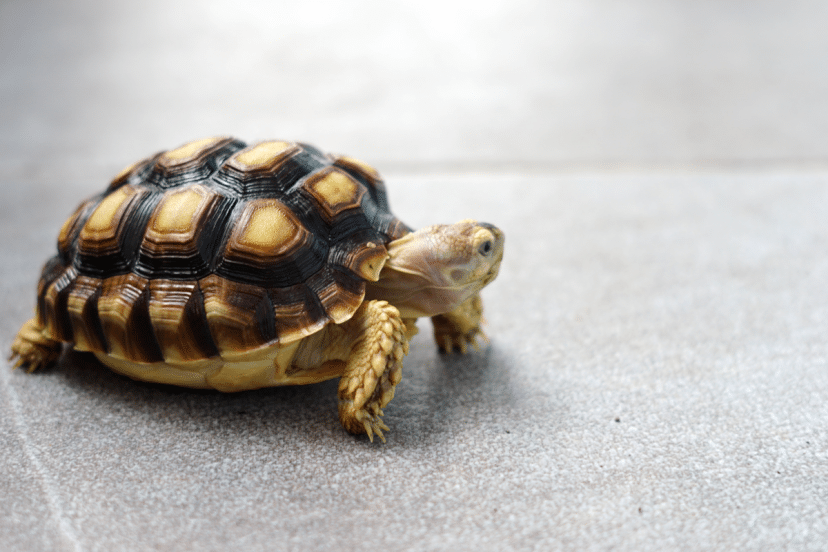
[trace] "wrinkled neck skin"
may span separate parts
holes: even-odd
[[[398,308],[403,318],[411,318],[428,317],[448,312],[454,309],[466,298],[471,295],[455,288],[437,285],[430,279],[421,275],[398,269],[391,264],[386,264],[378,282],[368,283],[366,294],[366,300],[377,299],[385,300]]]
[[[491,225],[480,225],[473,221],[462,221],[454,225],[440,225],[427,227],[390,243],[388,247],[389,256],[376,282],[367,282],[366,300],[379,299],[386,300],[399,309],[403,318],[429,317],[452,311],[468,298],[478,292],[496,276],[502,256],[503,242],[502,233]],[[492,250],[485,259],[479,253],[481,240],[493,243]]]

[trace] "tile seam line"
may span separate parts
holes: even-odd
[[[19,396],[11,385],[10,371],[6,368],[0,381],[7,397],[12,410],[15,428],[24,452],[34,468],[39,474],[43,491],[46,497],[51,515],[57,522],[60,531],[71,546],[72,550],[76,552],[84,552],[75,530],[63,512],[56,486],[49,472],[41,462],[28,437],[28,430]]]

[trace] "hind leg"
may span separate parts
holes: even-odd
[[[364,303],[349,323],[355,339],[338,391],[340,421],[349,432],[357,434],[367,433],[372,442],[374,433],[385,443],[383,431],[389,429],[381,419],[382,410],[394,396],[395,387],[401,379],[403,357],[409,352],[405,326],[397,309],[384,301],[369,301]]]
[[[58,357],[61,351],[61,342],[50,339],[44,335],[44,328],[33,318],[26,322],[21,328],[11,346],[10,361],[16,359],[14,367],[25,365],[30,372],[54,362]]]

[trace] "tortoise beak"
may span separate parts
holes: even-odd
[[[484,287],[493,281],[498,275],[504,252],[505,236],[501,230],[492,224],[482,222],[477,224],[491,232],[494,238],[494,242],[491,249],[493,261],[490,269],[482,280]]]

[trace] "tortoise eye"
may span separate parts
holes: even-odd
[[[488,240],[481,244],[478,250],[480,254],[484,256],[488,256],[491,252],[493,247],[492,242],[491,240]]]

